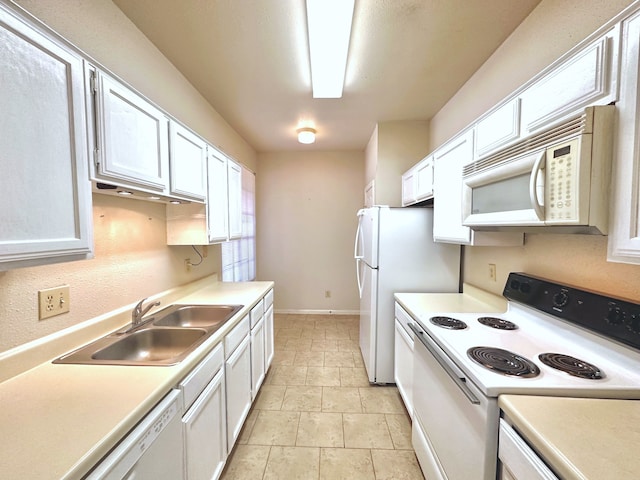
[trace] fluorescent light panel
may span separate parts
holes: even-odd
[[[355,0],[307,0],[307,20],[310,52],[313,98],[338,98],[342,97],[353,16]]]

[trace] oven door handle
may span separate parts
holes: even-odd
[[[416,336],[425,347],[429,351],[444,370],[450,377],[472,404],[479,405],[480,401],[469,388],[466,383],[466,379],[462,374],[458,373],[440,356],[445,354],[444,353],[440,353],[435,349],[440,348],[430,344],[430,343],[425,337],[425,332],[416,325],[412,323],[408,323],[409,328],[416,334]]]

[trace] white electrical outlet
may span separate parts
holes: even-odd
[[[39,307],[39,319],[41,320],[65,313],[70,311],[69,285],[62,285],[64,286],[55,287],[38,291]]]
[[[489,279],[494,282],[497,280],[496,267],[496,265],[491,263],[489,265]]]

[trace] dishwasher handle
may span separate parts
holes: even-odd
[[[444,353],[438,352],[439,348],[435,345],[432,345],[430,341],[425,338],[425,332],[414,323],[408,323],[409,328],[414,332],[419,340],[431,354],[471,403],[475,405],[479,405],[480,401],[469,388],[466,383],[466,379],[464,375],[456,366],[452,365],[443,357]]]

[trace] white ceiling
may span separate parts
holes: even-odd
[[[312,99],[304,0],[112,0],[180,71],[245,140],[259,152],[304,149],[333,150],[363,150],[377,122],[400,120],[426,120],[431,118],[483,63],[541,0],[356,0],[354,19],[343,99]],[[303,146],[296,142],[295,130],[301,122],[311,123],[318,131],[315,145]]]

